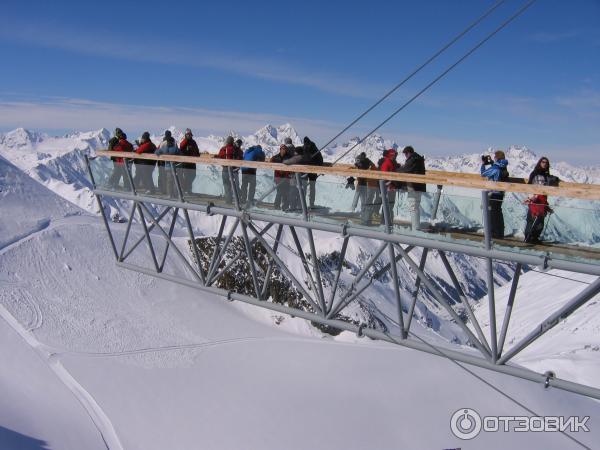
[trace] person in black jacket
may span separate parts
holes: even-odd
[[[192,131],[189,128],[185,130],[184,139],[180,142],[179,147],[181,154],[190,157],[200,157],[199,147],[193,137]],[[192,193],[192,185],[196,175],[196,164],[190,163],[184,163],[181,165],[182,169],[182,188],[185,193]]]
[[[304,137],[304,152],[305,158],[308,162],[309,165],[322,166],[324,163],[322,154],[317,147],[315,143],[311,141],[308,137]],[[311,173],[308,174],[309,200],[309,208],[315,208],[316,186],[316,180],[319,175]]]
[[[411,228],[414,232],[420,228],[420,206],[422,193],[426,191],[426,184],[409,182],[410,183],[406,183],[408,209],[411,214]],[[414,148],[411,146],[406,146],[402,152],[406,159],[405,164],[399,167],[396,172],[407,173],[425,175],[425,162],[424,157],[415,152]]]

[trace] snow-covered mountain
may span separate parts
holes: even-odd
[[[33,178],[68,200],[86,210],[94,212],[98,209],[92,195],[82,156],[107,147],[110,132],[105,129],[87,132],[79,132],[60,137],[52,137],[45,134],[20,128],[0,135],[0,154]],[[556,212],[548,222],[546,233],[548,239],[561,238],[565,242],[595,244],[600,243],[600,208],[591,203],[567,199],[551,199]],[[466,226],[478,226],[481,222],[478,192],[454,191],[450,189],[442,199],[442,207],[439,213],[442,220]],[[357,154],[364,151],[372,160],[377,161],[385,148],[402,148],[406,143],[396,143],[374,134],[348,152],[360,139],[355,137],[344,143],[335,143],[324,150],[325,160],[333,161],[344,154],[341,162],[352,163]],[[279,145],[289,136],[297,146],[302,144],[302,138],[290,123],[276,127],[267,125],[250,135],[242,136],[233,130],[229,134],[242,138],[245,146],[261,144],[268,156],[278,152]],[[480,164],[480,154],[469,154],[441,157],[426,157],[427,168],[459,172],[478,173]],[[600,183],[600,166],[576,167],[564,162],[552,162],[552,172],[563,180],[585,183]],[[540,156],[524,146],[512,146],[506,151],[510,172],[512,176],[526,177],[533,169]],[[522,204],[523,196],[518,194],[508,194],[504,203],[506,228],[509,233],[522,234],[525,221],[526,210]],[[322,180],[322,201],[350,210],[353,197],[339,188],[339,180]],[[204,137],[195,136],[201,150],[215,153],[224,144],[225,136],[210,136]],[[124,216],[123,206],[119,201],[109,200],[110,215]],[[215,188],[220,190],[219,173],[209,170],[202,174],[215,181]],[[405,209],[404,199],[401,195],[396,205],[397,213],[402,214]],[[178,140],[183,138],[183,130],[170,126],[173,136]],[[427,211],[431,211],[431,198],[425,198],[422,205],[427,219]],[[164,130],[150,135],[155,144],[161,141]],[[494,149],[482,149],[482,153],[491,153]],[[132,143],[138,136],[128,136]]]
[[[216,448],[392,447],[396,446],[444,448],[461,444],[449,432],[448,419],[456,409],[469,406],[484,414],[518,416],[525,412],[447,359],[363,339],[344,333],[335,338],[325,336],[300,319],[278,317],[264,310],[226,302],[183,286],[117,268],[99,219],[71,204],[88,191],[81,156],[106,145],[107,130],[55,138],[21,130],[2,135],[0,166],[0,314],[0,348],[7,359],[0,370],[0,445],[7,436],[4,426],[47,441],[54,448],[193,448],[199,441]],[[540,340],[541,360],[533,351],[525,353],[516,361],[537,370],[558,369],[558,375],[594,384],[598,377],[598,301],[575,313]],[[512,324],[509,345],[538,323],[544,309],[564,302],[580,288],[532,271],[522,277]],[[598,404],[552,388],[545,391],[532,383],[476,369],[477,374],[542,415],[598,415]],[[424,289],[415,315],[415,332],[429,342],[440,339],[464,342],[463,335]],[[487,448],[562,448],[570,442],[557,433],[488,433],[477,438],[477,445]],[[394,327],[395,307],[389,278],[377,281],[359,298],[363,305],[377,310],[385,327]],[[449,255],[468,297],[475,302],[483,295],[482,264],[478,259]],[[351,263],[343,269],[341,289],[349,284],[371,254],[372,241],[352,239],[346,256]],[[315,232],[319,254],[326,262],[340,247],[341,237]],[[426,266],[443,290],[453,291],[437,256],[433,253]],[[201,235],[212,236],[219,225],[215,217],[199,215],[192,218]],[[276,145],[292,130],[265,127],[256,139]],[[402,299],[409,302],[414,286],[414,275],[400,265]],[[281,256],[299,279],[303,270],[296,257],[283,250]],[[512,276],[511,268],[499,264],[496,281],[501,285]],[[167,266],[175,273],[184,273],[185,267],[170,253]],[[509,285],[497,290],[498,316],[502,313]],[[594,429],[580,438],[590,447],[599,434]],[[126,224],[113,224],[116,238],[122,239]],[[175,242],[186,242],[184,230],[175,229]],[[363,399],[374,408],[356,408],[356,398]],[[346,312],[354,319],[365,312],[352,309]],[[219,138],[205,138],[207,143],[219,147]],[[281,245],[293,247],[287,235]],[[556,294],[549,303],[547,288]],[[485,304],[477,311],[485,318]],[[134,237],[142,235],[133,225]]]

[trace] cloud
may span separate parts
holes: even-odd
[[[225,111],[196,108],[135,105],[100,102],[85,99],[54,97],[46,97],[42,99],[0,100],[0,128],[7,129],[20,127],[53,130],[83,130],[120,127],[131,132],[141,132],[145,130],[162,130],[169,126],[174,125],[183,129],[189,127],[200,133],[209,134],[225,134],[232,130],[242,133],[253,132],[269,123],[274,124],[293,123],[299,133],[315,136],[332,136],[342,127],[338,124],[297,117],[263,113],[250,113],[234,111]]]
[[[359,81],[343,75],[304,68],[274,59],[262,58],[250,58],[203,46],[192,47],[187,43],[173,41],[163,38],[159,40],[140,39],[134,36],[126,36],[106,31],[99,30],[94,33],[89,30],[77,30],[73,28],[50,27],[36,24],[7,21],[0,29],[0,39],[41,47],[65,50],[81,54],[132,61],[218,70],[245,76],[308,87],[332,94],[360,98],[373,98],[384,92],[385,87]]]
[[[539,43],[546,44],[554,43],[572,39],[580,36],[584,34],[584,30],[567,30],[569,31],[557,32],[540,32],[534,33],[531,37],[532,40]]]

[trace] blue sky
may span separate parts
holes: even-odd
[[[156,132],[171,125],[194,128],[197,134],[223,134],[232,129],[247,134],[270,122],[275,126],[290,121],[301,135],[309,134],[319,143],[323,143],[494,3],[486,0],[331,2],[131,2],[7,1],[2,4],[3,25],[0,29],[0,51],[4,58],[0,75],[0,131],[20,126],[54,132],[122,127],[132,135],[147,129]],[[538,153],[557,159],[592,164],[600,163],[600,1],[594,0],[538,0],[533,6],[379,132],[402,145],[412,144],[425,155],[482,151],[491,146],[526,145]],[[405,86],[341,139],[363,134],[409,98],[521,6],[525,0],[507,0],[495,13]]]

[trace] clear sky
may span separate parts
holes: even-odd
[[[249,134],[264,125],[291,122],[301,135],[309,134],[321,145],[494,3],[490,0],[388,1],[219,2],[175,1],[113,2],[4,0],[2,4],[2,25],[0,29],[0,132],[20,126],[54,132],[122,127],[131,135],[147,129],[154,133],[171,125],[193,128],[197,134],[223,134],[231,130]],[[526,145],[539,154],[578,163],[600,164],[600,0],[540,0],[379,132],[402,145],[412,144],[427,156],[482,151],[491,146]],[[341,139],[363,134],[429,82],[520,7],[526,0],[507,0],[496,12]]]

